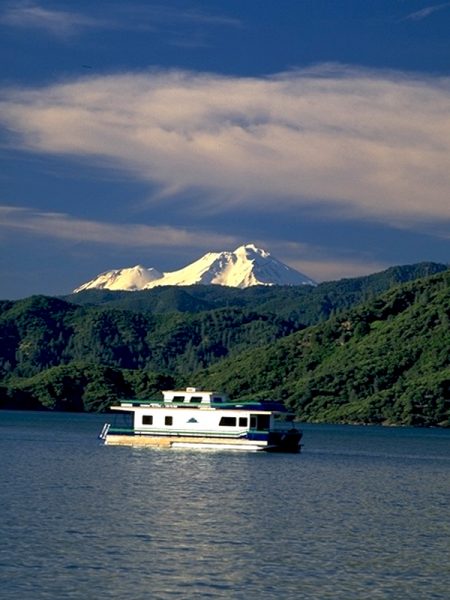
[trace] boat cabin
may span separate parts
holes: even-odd
[[[196,405],[200,404],[205,405],[229,403],[230,401],[226,394],[210,391],[201,391],[194,387],[187,387],[185,391],[179,391],[171,390],[163,391],[163,403],[183,404]]]
[[[163,400],[122,400],[119,406],[112,406],[112,410],[128,413],[132,418],[132,423],[126,428],[109,427],[102,438],[108,443],[126,443],[126,436],[134,436],[134,442],[138,439],[143,443],[161,443],[164,438],[172,448],[176,444],[188,444],[224,447],[225,443],[236,448],[247,448],[273,450],[281,448],[290,451],[299,451],[301,432],[294,426],[294,414],[290,412],[280,402],[231,402],[226,394],[214,391],[204,391],[194,387],[189,387],[184,390],[167,390],[162,392]]]

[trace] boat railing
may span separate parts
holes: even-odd
[[[119,401],[121,407],[131,406],[132,407],[137,407],[141,406],[146,407],[179,408],[202,408],[207,407],[211,408],[232,409],[242,409],[259,411],[263,410],[269,412],[275,411],[280,412],[287,412],[287,410],[282,404],[274,402],[257,401],[253,401],[216,402],[218,401],[186,402],[169,401],[150,399],[123,399]]]
[[[102,440],[106,440],[107,435],[109,430],[111,426],[109,423],[105,423],[98,437],[98,438]]]

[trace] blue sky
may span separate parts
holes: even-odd
[[[318,281],[368,274],[395,265],[424,261],[449,262],[450,238],[450,2],[405,0],[291,0],[120,2],[98,0],[70,2],[0,2],[0,52],[2,57],[0,105],[0,298],[17,298],[35,294],[64,294],[103,271],[140,264],[163,271],[179,269],[208,251],[230,250],[251,241]]]

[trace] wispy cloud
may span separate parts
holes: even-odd
[[[201,231],[190,231],[186,229],[167,226],[156,226],[137,224],[116,224],[76,218],[70,215],[63,213],[41,211],[24,207],[17,207],[6,205],[0,205],[0,229],[5,232],[18,231],[36,236],[76,242],[86,242],[111,246],[134,248],[201,248],[209,244],[212,248],[218,245],[233,246],[237,240],[231,236],[222,235],[215,232]]]
[[[315,281],[320,282],[338,280],[344,278],[350,278],[368,275],[385,270],[390,265],[379,261],[359,260],[356,258],[337,256],[332,261],[324,256],[321,258],[312,259],[293,260],[289,262],[290,266],[302,272],[314,274]]]
[[[18,234],[84,245],[91,244],[114,248],[129,249],[135,248],[139,250],[154,249],[157,253],[172,251],[177,249],[198,251],[199,256],[208,250],[232,250],[239,245],[249,241],[211,231],[191,230],[166,226],[154,226],[138,224],[116,224],[77,218],[66,213],[50,212],[24,207],[0,205],[0,234]],[[383,270],[388,265],[373,260],[367,256],[346,255],[345,252],[335,253],[331,260],[329,249],[323,246],[273,239],[270,249],[275,256],[296,269],[307,274],[313,274],[316,281],[325,281],[368,274]],[[260,240],[251,240],[265,248],[266,243]],[[180,268],[186,265],[180,263],[176,268]]]
[[[316,244],[310,244],[274,239],[271,243],[270,248],[271,252],[287,264],[299,271],[314,277],[317,282],[335,280],[347,277],[356,277],[370,274],[384,270],[388,267],[389,263],[378,260],[370,253],[348,248],[335,249],[331,252],[328,246]]]
[[[63,37],[77,33],[87,28],[91,28],[104,27],[108,23],[104,20],[85,15],[76,12],[52,9],[45,8],[37,4],[29,2],[23,2],[15,4],[10,4],[3,12],[0,16],[0,23],[10,26],[27,29],[41,29],[51,34]]]
[[[202,10],[188,7],[182,8],[156,4],[132,4],[114,3],[108,4],[107,17],[94,6],[86,13],[49,8],[34,2],[18,2],[9,4],[0,15],[0,23],[11,27],[27,29],[39,29],[56,36],[65,37],[77,34],[89,29],[101,29],[145,31],[155,32],[165,30],[177,35],[177,39],[182,39],[180,31],[189,31],[195,27],[201,30],[212,27],[240,27],[240,20],[220,14],[216,14]]]
[[[152,3],[140,4],[133,3],[115,8],[123,15],[131,19],[142,27],[153,25],[183,23],[187,25],[210,26],[241,27],[241,20],[222,14],[191,7],[180,8],[166,4],[150,4]]]
[[[447,2],[439,4],[431,5],[420,10],[413,12],[406,16],[404,20],[408,20],[419,21],[424,19],[437,12],[450,7],[450,2]]]
[[[1,105],[1,121],[15,134],[16,144],[36,152],[72,155],[93,160],[108,161],[129,171],[134,176],[160,185],[160,199],[189,190],[197,190],[197,208],[210,211],[237,210],[241,206],[275,211],[300,207],[335,218],[360,218],[376,220],[393,225],[423,227],[426,223],[450,218],[448,191],[450,187],[450,82],[449,78],[409,77],[401,73],[387,73],[326,65],[307,70],[289,72],[266,78],[243,78],[175,71],[96,77],[37,89],[11,90],[5,93]]]

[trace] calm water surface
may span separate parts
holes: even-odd
[[[102,446],[97,438],[104,416],[5,412],[0,412],[1,485],[0,554],[0,597],[5,600],[84,599],[189,599],[194,598],[265,599],[450,599],[449,555],[450,551],[450,431],[346,426],[304,426],[304,452],[300,455],[281,455],[141,449]]]

